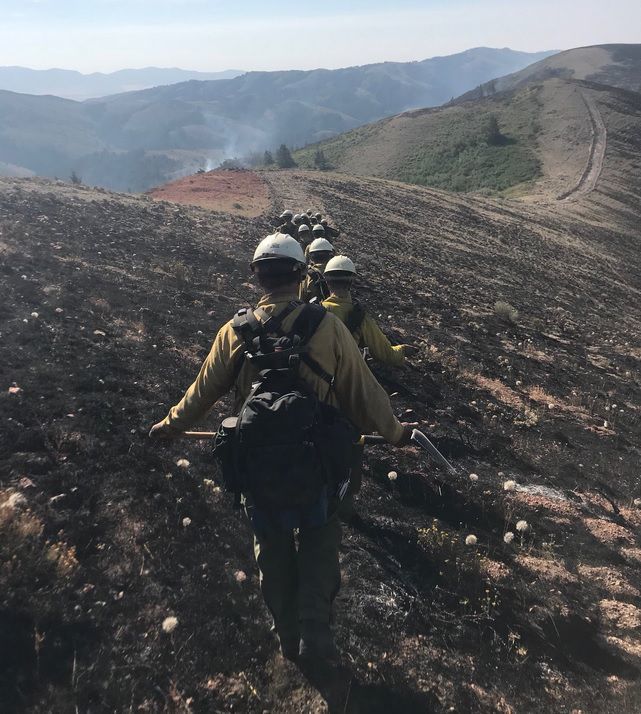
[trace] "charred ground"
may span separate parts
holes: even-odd
[[[391,337],[420,346],[404,371],[375,369],[399,413],[411,410],[463,472],[460,480],[441,478],[419,453],[380,448],[370,450],[358,517],[346,529],[342,554],[344,581],[335,623],[345,664],[339,672],[301,672],[278,657],[258,590],[248,528],[217,489],[207,447],[182,443],[163,448],[149,443],[145,433],[191,381],[218,327],[256,293],[248,282],[247,255],[270,227],[269,215],[247,218],[34,180],[0,182],[2,429],[0,433],[1,611],[0,699],[10,711],[247,711],[252,712],[639,711],[641,653],[640,512],[632,503],[641,493],[638,468],[641,418],[638,232],[631,202],[612,212],[613,195],[599,194],[611,213],[578,205],[532,207],[447,194],[378,180],[305,172],[265,173],[274,208],[316,206],[344,229],[336,248],[355,257],[362,276],[358,294]],[[531,530],[507,546],[502,536],[524,518]],[[514,322],[505,321],[493,309],[501,299],[520,311]],[[170,635],[160,629],[169,614],[180,622]],[[212,427],[230,405],[222,403],[209,420]],[[515,492],[502,490],[508,478],[519,483]],[[475,548],[464,544],[469,533],[479,538]]]

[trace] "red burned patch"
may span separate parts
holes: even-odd
[[[189,176],[153,189],[148,194],[155,200],[162,200],[250,217],[257,217],[269,208],[269,191],[266,183],[257,173],[247,170],[219,170]]]

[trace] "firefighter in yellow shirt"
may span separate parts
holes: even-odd
[[[324,270],[328,262],[334,254],[334,249],[331,243],[324,238],[315,238],[307,247],[305,251],[305,255],[309,263],[307,274],[301,284],[299,290],[299,298],[308,303],[314,299],[320,303],[320,302],[329,296],[330,292],[324,277]]]
[[[372,358],[382,363],[394,366],[400,366],[405,362],[405,351],[412,348],[408,345],[392,345],[373,319],[358,302],[354,302],[351,295],[351,287],[357,275],[354,263],[351,259],[345,256],[336,256],[328,261],[324,271],[325,280],[330,291],[330,296],[321,302],[327,310],[337,316],[346,326],[361,349],[367,347]]]
[[[275,522],[267,528],[255,529],[254,550],[260,572],[261,590],[274,620],[283,655],[292,659],[298,657],[330,659],[337,655],[329,622],[332,603],[340,585],[339,549],[341,538],[341,529],[337,511],[329,512],[326,522],[316,527],[300,527],[296,538],[293,530],[285,530]],[[393,413],[388,396],[367,367],[350,333],[335,315],[326,312],[307,343],[308,354],[330,379],[331,389],[326,380],[305,363],[300,363],[300,374],[321,400],[336,407],[364,434],[375,430],[392,444],[402,446],[409,444],[412,427],[400,423]],[[245,401],[250,391],[257,372],[250,359],[245,359],[246,346],[231,320],[220,329],[195,381],[163,420],[152,426],[150,437],[170,439],[177,437],[205,417],[217,401],[235,386],[239,401]],[[263,240],[256,249],[251,268],[264,293],[253,315],[261,323],[282,313],[287,315],[278,328],[285,333],[291,329],[305,306],[297,298],[297,290],[306,273],[306,261],[299,243],[288,235],[274,234]]]

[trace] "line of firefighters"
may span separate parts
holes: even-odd
[[[373,359],[392,366],[399,366],[403,364],[407,353],[412,349],[410,345],[392,345],[373,319],[352,295],[352,288],[357,275],[355,264],[349,257],[337,254],[333,244],[327,238],[340,236],[340,229],[330,226],[319,211],[315,213],[311,209],[306,212],[295,214],[290,210],[283,211],[279,217],[277,230],[296,239],[304,250],[308,265],[307,274],[299,286],[299,299],[305,302],[318,302],[328,311],[334,313],[347,327],[362,350],[366,350]]]
[[[335,661],[339,655],[330,624],[333,603],[341,583],[340,564],[341,520],[349,521],[353,513],[353,500],[360,490],[362,447],[352,443],[349,454],[336,450],[348,472],[347,492],[335,490],[326,456],[319,453],[300,470],[300,459],[309,452],[310,443],[292,443],[291,421],[276,428],[276,416],[291,405],[293,415],[304,400],[318,400],[317,419],[336,410],[358,434],[378,433],[387,443],[399,448],[409,445],[414,425],[399,421],[388,397],[357,349],[367,347],[374,358],[395,365],[402,364],[407,345],[392,346],[371,317],[352,297],[351,290],[358,272],[348,256],[336,255],[319,215],[300,215],[295,240],[291,235],[295,217],[288,211],[283,213],[278,232],[265,238],[257,246],[250,266],[263,294],[255,309],[245,309],[221,327],[194,382],[163,419],[151,428],[150,437],[167,440],[177,438],[207,415],[220,398],[235,388],[239,410],[237,421],[275,415],[259,458],[244,466],[242,498],[254,535],[254,551],[260,574],[261,591],[272,617],[282,656],[297,662]],[[280,351],[293,351],[299,345],[297,375],[309,389],[290,389],[284,399],[268,390],[265,382],[273,372],[273,380],[285,379],[278,368],[257,371],[254,359],[270,360]],[[272,495],[285,493],[289,499],[279,508],[267,508],[258,501],[261,474],[269,476],[264,485]],[[299,295],[321,302],[325,309],[319,322],[315,306],[300,301]],[[285,468],[271,459],[286,446],[289,467]],[[337,424],[333,417],[316,425],[330,435]],[[316,234],[312,241],[298,240],[298,232],[304,226]],[[267,350],[269,334],[279,343],[279,349]],[[256,325],[244,336],[238,318],[244,326]],[[305,507],[293,508],[290,501],[294,499]],[[311,230],[306,221],[316,220]]]

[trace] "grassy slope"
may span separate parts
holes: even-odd
[[[342,169],[428,186],[457,191],[476,191],[499,192],[533,180],[541,174],[536,141],[540,127],[538,121],[541,105],[538,90],[528,90],[509,98],[441,109],[411,112],[350,132],[323,143],[296,152],[295,158],[301,166],[312,166],[316,149],[321,148],[331,164]],[[486,129],[490,116],[495,116],[506,140],[498,146],[487,142]]]

